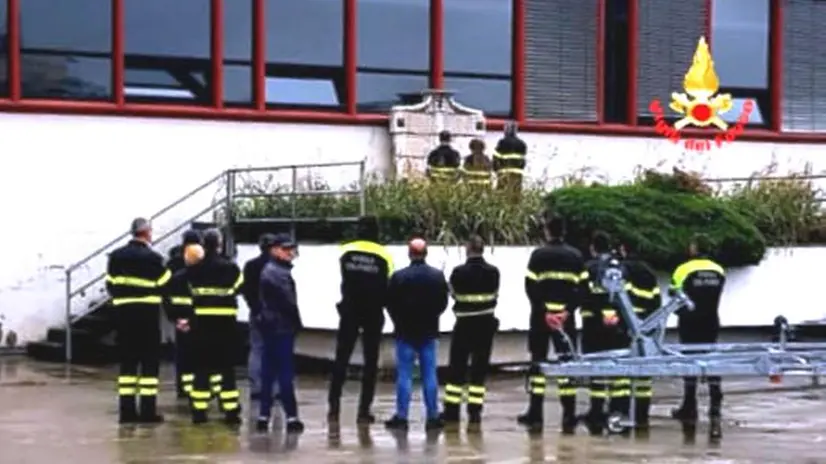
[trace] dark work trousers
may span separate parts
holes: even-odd
[[[363,365],[361,392],[358,409],[358,414],[362,416],[370,414],[370,410],[374,399],[380,343],[385,319],[381,308],[377,309],[360,308],[354,311],[345,310],[340,318],[338,330],[334,365],[329,387],[328,403],[332,414],[338,414],[343,386],[345,382],[350,359],[360,333],[363,353]]]
[[[194,365],[194,380],[191,398],[191,404],[194,420],[202,420],[206,418],[210,403],[213,397],[218,397],[221,410],[228,417],[237,416],[240,411],[239,398],[234,368],[234,355],[237,348],[237,331],[235,318],[230,316],[195,316],[191,332],[193,353],[196,353]]]
[[[175,335],[175,355],[176,383],[178,396],[188,398],[190,397],[194,380],[194,371],[192,338],[189,332],[185,332],[180,330],[176,330]]]
[[[294,359],[295,333],[285,333],[271,332],[262,326],[263,350],[262,354],[261,395],[259,401],[259,420],[270,418],[273,401],[273,384],[277,381],[280,393],[280,401],[287,419],[293,419],[298,417],[298,412],[294,381],[295,376]]]
[[[158,305],[122,305],[117,308],[117,344],[119,353],[120,371],[118,378],[119,414],[121,422],[130,422],[140,418],[150,419],[156,416],[157,400],[159,384],[159,364],[161,336]]]
[[[491,314],[487,315],[458,317],[453,329],[449,355],[449,369],[444,396],[444,416],[446,420],[455,421],[459,420],[459,410],[466,388],[467,394],[467,411],[472,420],[479,421],[485,398],[485,380],[488,372],[494,337],[499,327],[499,320]]]
[[[716,325],[684,324],[680,324],[678,331],[681,344],[710,344],[717,343],[719,329]],[[713,418],[719,418],[721,414],[721,409],[723,397],[721,379],[720,377],[707,377],[709,393],[709,416]],[[696,416],[697,410],[697,391],[698,377],[686,377],[684,380],[684,391],[681,409],[686,412]]]
[[[609,413],[616,413],[627,415],[630,401],[630,378],[616,378],[594,377],[589,380],[589,387],[590,407],[588,416],[594,423],[603,424],[605,417],[605,404],[607,399]],[[583,322],[582,350],[584,354],[616,349],[627,348],[630,342],[622,327],[618,326],[603,326],[601,320],[592,320]]]
[[[559,332],[551,330],[546,324],[544,318],[545,314],[533,315],[528,335],[528,346],[531,358],[531,364],[528,374],[528,390],[530,397],[527,415],[532,421],[543,421],[543,411],[546,386],[546,378],[541,369],[540,363],[545,362],[548,358],[549,343],[553,344],[554,350],[561,362],[570,359],[572,349],[567,345]],[[563,411],[563,421],[575,419],[576,387],[569,377],[556,377],[557,392]],[[569,316],[563,329],[570,339],[572,343],[576,344],[576,330],[574,318]]]

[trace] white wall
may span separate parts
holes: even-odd
[[[792,324],[815,319],[826,319],[826,306],[814,303],[817,299],[816,291],[823,278],[815,272],[799,272],[800,269],[816,269],[826,257],[826,248],[799,248],[783,250],[771,250],[761,265],[729,270],[720,316],[722,324],[727,327],[771,325],[775,316],[783,313]],[[300,256],[293,269],[298,291],[298,300],[304,324],[313,328],[335,328],[338,320],[335,304],[340,298],[339,286],[338,247],[333,245],[317,246],[300,246]],[[522,247],[500,247],[491,250],[486,257],[493,265],[499,266],[502,278],[497,315],[501,321],[500,330],[527,330],[530,310],[524,291],[524,274],[532,248]],[[464,251],[458,247],[444,248],[433,247],[429,252],[428,263],[443,270],[448,278],[453,267],[464,261]],[[390,246],[389,250],[398,269],[407,265],[406,246]],[[239,246],[238,262],[242,263],[258,254],[257,245]],[[452,312],[448,311],[441,317],[440,325],[441,331],[450,331],[455,321]],[[247,309],[242,301],[241,318],[247,320]],[[663,291],[667,288],[667,276],[662,276]],[[392,332],[392,324],[388,322],[384,331]],[[677,320],[673,318],[668,325],[675,326]]]
[[[19,332],[21,341],[42,337],[47,323],[57,322],[63,310],[63,266],[72,263],[125,230],[133,216],[151,214],[226,168],[299,163],[366,160],[370,171],[383,171],[389,164],[390,142],[385,128],[104,117],[0,114],[0,137],[3,156],[0,160],[0,215],[15,225],[1,229],[0,241],[7,264],[0,269],[0,316],[5,318],[5,327]],[[523,134],[530,149],[528,176],[555,181],[576,173],[590,179],[615,182],[632,178],[638,166],[671,168],[675,163],[713,177],[745,176],[776,161],[780,173],[800,169],[810,162],[817,173],[826,170],[826,159],[817,145],[790,145],[740,142],[706,154],[689,153],[665,140],[547,134]],[[186,202],[155,223],[161,233],[202,208],[221,193],[218,185]],[[345,185],[357,179],[357,167],[313,171],[334,185]],[[102,257],[87,264],[74,275],[76,284],[104,270]],[[98,286],[73,304],[76,312],[101,290]],[[274,180],[287,183],[290,175],[285,171]],[[489,134],[488,141],[492,147],[499,134]]]

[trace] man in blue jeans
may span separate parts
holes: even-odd
[[[296,256],[296,245],[288,234],[280,234],[273,237],[269,250],[271,261],[267,263],[262,271],[259,289],[260,297],[260,310],[256,323],[262,337],[264,345],[262,360],[262,371],[259,415],[256,426],[258,431],[263,432],[268,431],[272,406],[272,382],[277,379],[280,392],[280,401],[286,416],[286,428],[289,433],[301,433],[304,429],[304,425],[299,419],[294,383],[294,349],[296,332],[303,328],[297,303],[296,285],[291,273],[292,263]]]
[[[396,391],[396,414],[384,424],[388,429],[406,431],[409,426],[408,417],[409,405],[412,393],[413,370],[417,356],[419,361],[424,400],[427,414],[426,430],[437,430],[443,427],[438,408],[437,351],[440,315],[446,310],[448,303],[448,286],[442,271],[428,265],[425,261],[427,254],[426,242],[420,238],[414,238],[408,244],[408,254],[411,262],[409,266],[394,273],[389,283],[387,303],[387,309],[394,326],[394,332],[396,339],[396,362],[397,368]]]

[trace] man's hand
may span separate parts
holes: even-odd
[[[603,323],[607,326],[616,326],[619,322],[619,317],[615,314],[611,313],[609,314],[604,314],[603,317]]]
[[[180,331],[184,332],[188,332],[190,329],[190,327],[187,319],[178,319],[176,322],[176,328]]]
[[[548,326],[553,330],[561,330],[568,316],[567,312],[560,312],[558,313],[549,313],[545,315],[545,320]]]

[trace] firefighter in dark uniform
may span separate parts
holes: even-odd
[[[120,372],[118,377],[119,419],[121,423],[141,422],[148,423],[163,422],[163,417],[157,413],[157,399],[159,384],[159,365],[161,338],[160,313],[162,302],[171,273],[163,264],[163,257],[151,249],[152,227],[148,220],[138,217],[131,224],[132,240],[126,245],[117,249],[110,254],[107,266],[106,286],[116,313],[116,326],[120,363]]]
[[[460,153],[451,146],[452,137],[449,131],[441,131],[438,136],[440,145],[429,153],[427,159],[427,177],[430,181],[450,184],[455,184],[458,179],[461,157]]]
[[[191,322],[194,350],[197,354],[194,383],[191,397],[192,421],[197,424],[207,422],[209,404],[213,396],[217,396],[226,423],[232,425],[240,424],[239,392],[237,388],[234,368],[237,345],[237,297],[243,283],[243,274],[236,264],[220,255],[222,238],[219,230],[211,229],[203,233],[205,256],[199,263],[187,269],[187,280],[191,291],[194,317]],[[221,382],[218,389],[212,382],[216,374],[220,375]]]
[[[179,399],[189,399],[193,380],[191,343],[188,331],[183,331],[176,326],[175,337],[175,363],[177,395]],[[182,243],[170,249],[167,266],[173,274],[185,268],[185,250],[189,245],[202,243],[201,234],[196,230],[187,230],[182,237]],[[181,307],[168,299],[167,303],[167,313],[171,319],[171,314],[179,312]],[[189,295],[179,296],[177,301],[185,301],[180,299]]]
[[[570,356],[570,349],[558,331],[563,330],[572,341],[576,340],[576,329],[573,314],[579,304],[579,289],[582,281],[587,278],[582,255],[578,250],[564,242],[565,224],[563,217],[552,215],[546,219],[545,231],[548,244],[533,251],[529,261],[525,282],[525,288],[531,307],[528,347],[532,362],[528,378],[530,398],[528,411],[518,417],[518,422],[527,426],[532,430],[541,429],[543,421],[543,408],[546,380],[539,363],[546,361],[550,340],[560,360],[564,360]],[[562,433],[573,433],[576,425],[576,388],[569,378],[557,378],[558,395],[562,406]]]
[[[357,422],[364,425],[375,423],[375,418],[371,412],[378,372],[378,360],[383,328],[385,322],[384,311],[389,280],[393,272],[393,261],[387,249],[379,243],[379,232],[377,219],[372,216],[360,218],[358,225],[358,239],[343,245],[340,258],[341,286],[341,301],[336,305],[340,317],[337,335],[335,362],[330,382],[328,398],[328,420],[332,423],[338,423],[340,408],[340,400],[350,358],[359,335],[361,339],[364,366],[358,411]]]
[[[504,136],[498,141],[493,158],[493,168],[497,178],[497,189],[510,192],[518,196],[521,192],[523,176],[526,163],[527,146],[524,141],[517,136],[517,130],[516,123],[510,123],[505,126]]]
[[[468,144],[472,154],[464,158],[462,174],[465,183],[485,189],[489,189],[492,184],[492,164],[490,160],[484,153],[485,145],[481,139],[474,139]]]
[[[643,321],[654,312],[661,307],[662,302],[660,287],[655,272],[647,263],[635,257],[633,251],[627,243],[620,243],[619,252],[622,257],[626,272],[626,279],[629,284],[628,293],[635,313]],[[644,430],[649,427],[649,415],[653,390],[652,378],[641,378],[633,380],[633,388],[631,389],[636,401],[636,416],[634,420],[637,428]],[[625,344],[630,346],[630,340]]]
[[[187,399],[191,397],[194,376],[195,360],[196,356],[190,335],[190,321],[194,315],[192,305],[192,297],[187,278],[187,268],[196,264],[202,260],[205,253],[203,247],[197,243],[189,243],[182,249],[181,259],[185,267],[174,272],[167,288],[166,302],[167,316],[176,328],[176,374]]]
[[[481,424],[481,414],[485,397],[485,380],[489,365],[494,336],[498,329],[499,322],[494,313],[497,302],[500,280],[500,272],[496,267],[486,262],[483,256],[484,250],[484,241],[480,236],[473,236],[466,246],[467,261],[453,270],[449,280],[452,296],[455,302],[454,309],[456,320],[451,339],[448,377],[445,385],[443,419],[446,423],[455,423],[460,421],[460,407],[467,386],[467,412],[470,424]],[[468,377],[468,363],[470,357],[470,371]]]
[[[725,269],[709,257],[712,249],[709,239],[704,235],[695,235],[689,246],[690,259],[676,268],[671,278],[671,291],[682,290],[695,305],[693,312],[684,310],[678,313],[678,332],[681,344],[709,344],[717,342],[720,327],[719,314],[719,307],[726,279]],[[720,421],[723,396],[720,377],[709,377],[708,381],[710,408],[709,406],[710,434],[712,438],[719,438],[722,434]],[[697,377],[684,378],[684,393],[681,406],[672,412],[672,418],[692,423],[697,420]]]

